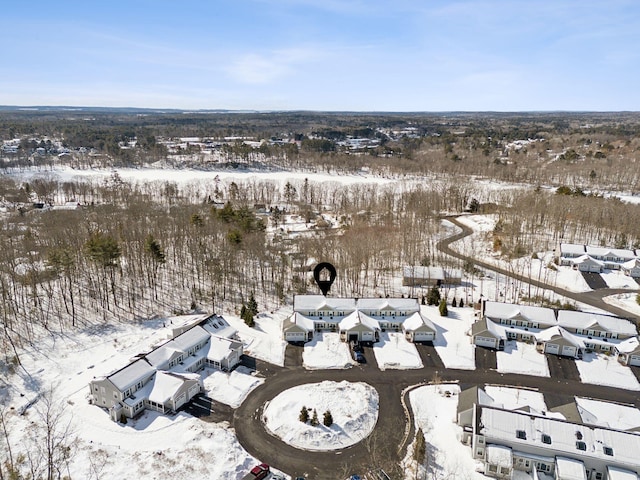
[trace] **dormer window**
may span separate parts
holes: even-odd
[[[612,448],[607,446],[603,446],[603,450],[604,454],[609,456],[613,456],[613,450]]]
[[[577,441],[576,443],[576,447],[577,449],[582,451],[586,451],[586,443],[582,441]]]
[[[546,434],[542,434],[541,441],[542,439],[542,443],[549,445],[552,443],[551,437],[550,436]]]
[[[516,437],[519,439],[526,440],[527,436],[526,435],[526,431],[522,430],[516,430]]]

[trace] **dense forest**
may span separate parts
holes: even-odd
[[[442,216],[472,211],[496,215],[496,226],[487,236],[496,254],[508,260],[554,249],[560,241],[640,248],[640,207],[610,197],[610,192],[637,192],[640,117],[630,114],[372,114],[257,113],[117,111],[50,111],[36,112],[5,111],[0,114],[2,149],[0,257],[0,284],[4,363],[19,362],[18,348],[44,332],[88,327],[94,322],[132,321],[199,308],[212,311],[238,311],[254,294],[263,309],[287,304],[295,293],[315,292],[308,272],[317,261],[331,259],[340,273],[334,295],[397,295],[394,285],[404,265],[435,264],[474,270],[442,256],[434,246],[443,235]],[[229,182],[221,180],[191,184],[170,181],[132,182],[121,179],[116,168],[147,166],[228,171],[278,172],[285,180],[289,171],[309,173],[306,180]],[[114,169],[106,178],[64,180],[55,175],[59,167]],[[314,173],[363,173],[381,182],[345,184],[315,181]],[[48,208],[69,201],[77,208],[63,209]],[[292,221],[304,226],[293,232]]]

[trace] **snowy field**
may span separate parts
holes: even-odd
[[[537,351],[534,344],[528,344],[524,342],[518,342],[511,340],[506,342],[504,351],[500,351],[496,352],[497,362],[497,371],[505,373],[513,373],[531,375],[537,376],[550,377],[546,356]]]
[[[340,341],[339,333],[323,332],[316,332],[313,339],[309,342],[305,343],[304,350],[302,355],[304,367],[308,369],[340,369],[352,367],[355,363],[351,356],[347,343]]]
[[[245,353],[254,357],[280,366],[284,366],[284,360],[286,344],[282,337],[282,329],[283,322],[292,312],[290,308],[284,308],[272,314],[266,313],[259,313],[255,318],[255,327],[251,328],[246,325],[243,320],[238,317],[230,315],[225,315],[225,319],[237,330],[239,336],[245,345]]]
[[[420,467],[416,475],[414,465],[410,465],[411,447],[407,455],[405,470],[407,478],[452,479],[478,480],[488,478],[481,474],[476,472],[477,465],[469,446],[463,445],[460,441],[463,429],[456,424],[456,411],[460,390],[458,385],[443,384],[441,385],[425,386],[412,390],[409,394],[409,400],[414,414],[416,428],[421,428],[429,448],[429,467]],[[450,392],[450,397],[444,392]]]
[[[304,450],[321,451],[338,450],[354,445],[368,436],[374,428],[377,421],[379,400],[377,392],[374,388],[364,383],[337,382],[325,381],[320,383],[301,385],[280,393],[268,403],[263,412],[263,420],[267,429],[288,444]],[[315,410],[319,424],[314,426],[308,420],[305,424],[299,418],[302,408],[307,408],[310,421]],[[334,424],[327,426],[323,424],[325,412],[330,412]]]
[[[496,404],[507,410],[515,410],[525,406],[529,406],[539,412],[547,412],[548,410],[544,399],[544,395],[538,391],[526,389],[491,385],[487,385],[485,388],[486,393],[493,398]]]
[[[585,353],[582,360],[575,360],[580,376],[582,382],[591,384],[608,386],[636,391],[640,391],[640,384],[630,368],[622,365],[617,361],[616,357],[593,353]]]
[[[640,288],[634,279],[620,271],[608,270],[604,270],[606,271],[600,274],[603,279],[609,288],[626,288],[634,290]]]
[[[576,403],[585,410],[587,415],[589,415],[589,421],[600,426],[622,430],[628,430],[640,428],[640,410],[629,406],[585,398],[576,397]]]
[[[622,308],[634,315],[640,316],[640,306],[637,301],[637,293],[626,293],[606,297],[605,296],[603,300],[608,304]]]
[[[436,339],[434,340],[434,344],[436,351],[443,362],[446,368],[472,370],[476,369],[475,360],[475,347],[471,342],[471,337],[467,335],[474,320],[474,310],[469,307],[457,308],[459,307],[448,307],[449,317],[441,317],[438,311],[437,307],[422,306],[421,311],[423,315],[431,320],[435,325],[437,329]]]
[[[263,383],[266,379],[254,376],[255,372],[251,371],[245,367],[240,366],[231,372],[227,373],[211,368],[206,368],[203,373],[203,382],[208,394],[212,399],[230,406],[236,408],[240,406],[249,393]]]
[[[380,342],[374,344],[373,351],[380,370],[393,369],[415,369],[424,367],[414,344],[406,340],[403,333],[389,332],[381,332],[380,337]]]

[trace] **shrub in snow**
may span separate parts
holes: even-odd
[[[323,420],[323,424],[328,427],[330,427],[333,423],[333,418],[331,412],[328,410],[324,412]]]
[[[310,424],[313,426],[317,426],[319,425],[319,421],[316,409],[314,409]]]
[[[441,316],[448,316],[448,310],[445,299],[442,299],[440,302],[439,307],[439,311]]]
[[[306,406],[302,406],[299,416],[299,420],[303,423],[307,423],[307,422],[309,419],[309,415]]]

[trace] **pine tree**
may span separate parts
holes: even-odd
[[[459,303],[458,305],[459,307],[463,307],[464,306],[463,299],[461,298]]]
[[[258,314],[258,305],[253,292],[252,292],[249,299],[247,304],[247,308],[253,315],[254,316]]]
[[[453,307],[457,307],[457,302],[455,296],[454,299],[452,301],[451,306]]]
[[[439,311],[441,316],[445,317],[448,316],[448,310],[445,298],[440,301],[439,307]]]
[[[309,416],[308,411],[306,406],[303,406],[301,409],[299,416],[299,420],[303,423],[307,423],[309,419]]]
[[[328,410],[324,412],[323,420],[323,424],[328,427],[329,427],[333,424],[333,420],[331,412]]]
[[[317,426],[319,425],[319,421],[318,416],[316,409],[314,409],[310,424],[313,426]]]
[[[427,304],[430,305],[437,305],[440,301],[441,297],[440,292],[437,286],[434,286],[428,291],[427,296]]]

